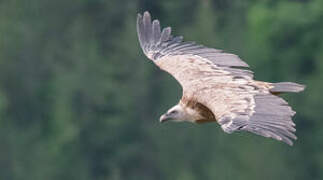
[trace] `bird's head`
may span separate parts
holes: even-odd
[[[160,118],[160,122],[162,123],[168,121],[175,121],[177,122],[181,121],[185,121],[187,117],[186,111],[184,109],[181,104],[178,104],[176,105],[167,111],[167,113],[163,114]]]

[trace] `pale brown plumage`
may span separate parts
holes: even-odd
[[[190,42],[182,42],[183,37],[173,37],[171,34],[171,28],[164,28],[161,32],[159,21],[155,19],[152,23],[149,12],[145,12],[143,16],[138,13],[137,22],[137,30],[140,44],[147,57],[163,70],[171,74],[181,85],[183,89],[183,96],[178,105],[174,106],[169,112],[162,116],[161,119],[174,119],[178,121],[188,121],[198,123],[217,121],[225,132],[230,133],[239,130],[245,130],[260,135],[280,140],[290,145],[293,143],[290,139],[296,139],[294,124],[291,118],[295,113],[288,105],[286,101],[274,94],[282,92],[298,92],[303,90],[305,86],[289,82],[277,83],[272,83],[257,81],[253,80],[253,75],[252,71],[238,67],[248,67],[249,66],[236,55],[222,52],[221,50],[210,48]]]

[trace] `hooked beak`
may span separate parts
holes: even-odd
[[[167,114],[163,114],[160,118],[160,123],[163,123],[170,120],[171,119]]]

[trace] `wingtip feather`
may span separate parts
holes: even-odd
[[[149,11],[145,11],[144,14],[144,16],[149,16],[150,18],[150,15]]]
[[[277,83],[273,83],[273,85],[274,87],[269,90],[274,93],[287,92],[292,92],[296,93],[299,92],[304,91],[306,86],[304,85],[292,82],[281,82]]]

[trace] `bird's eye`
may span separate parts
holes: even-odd
[[[178,113],[178,111],[171,111],[169,114],[173,115]]]

